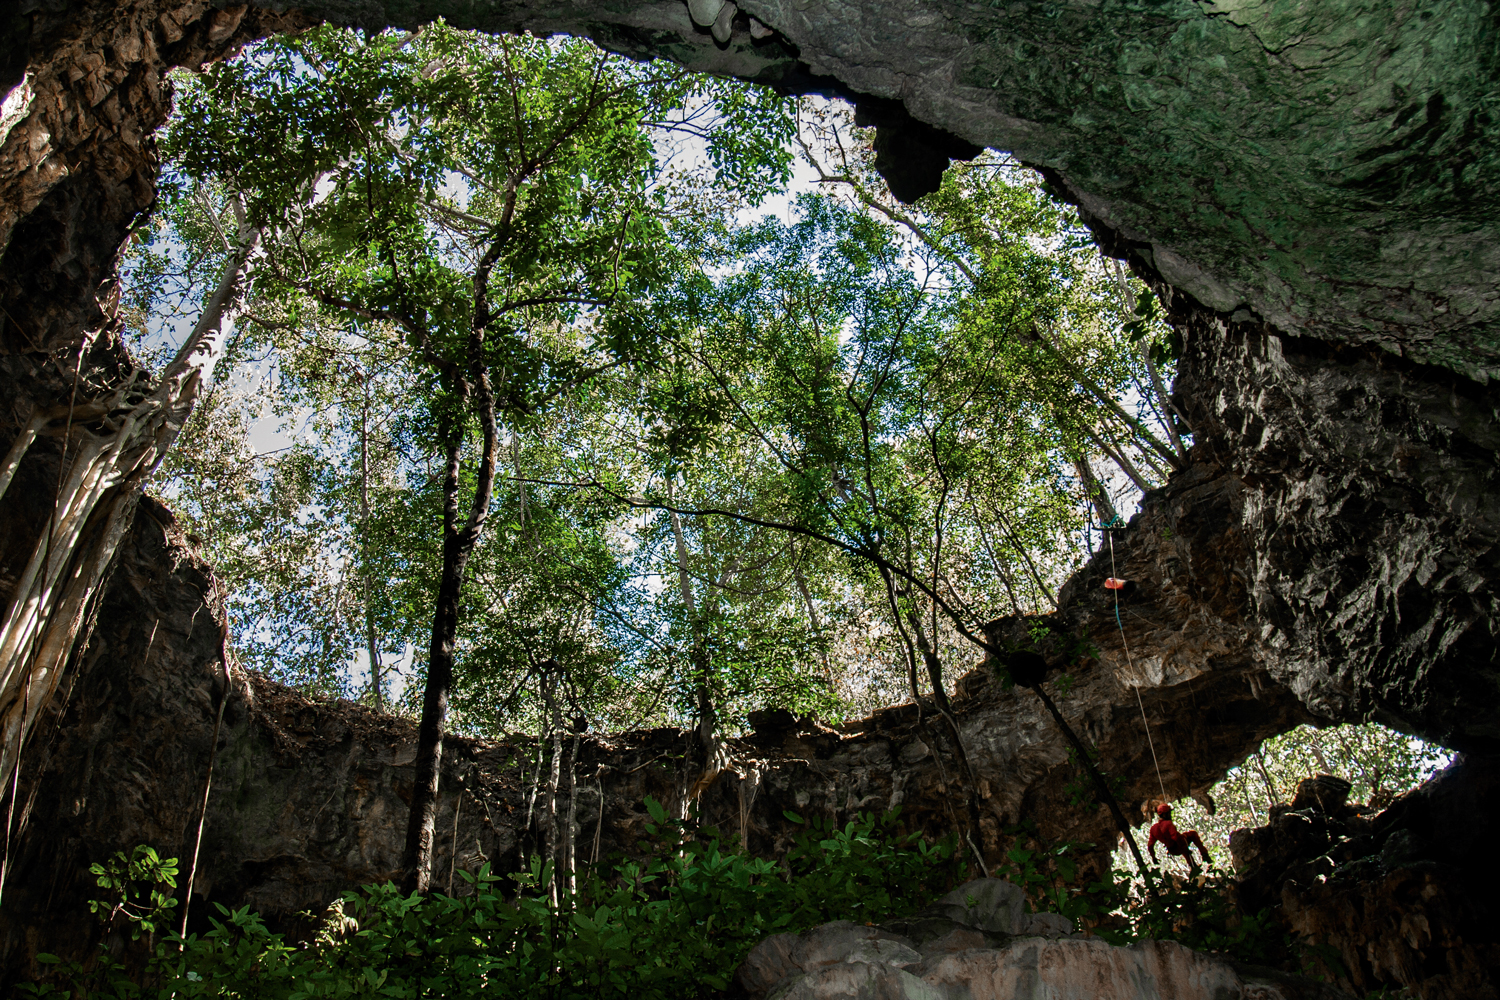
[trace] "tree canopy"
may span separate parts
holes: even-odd
[[[538,732],[552,745],[551,810],[570,733],[671,723],[697,727],[705,769],[713,769],[719,732],[768,707],[835,720],[904,698],[928,699],[945,715],[951,683],[978,658],[986,620],[1053,610],[1061,582],[1088,557],[1095,531],[1184,464],[1192,435],[1168,394],[1179,343],[1146,289],[1097,252],[1075,216],[1035,175],[994,152],[949,169],[939,190],[910,207],[893,201],[874,172],[871,138],[841,106],[610,55],[578,40],[478,36],[437,24],[418,32],[365,34],[327,27],[258,44],[237,60],[179,77],[176,113],[162,141],[170,184],[127,256],[125,308],[147,356],[214,300],[233,323],[214,351],[211,378],[159,481],[230,585],[231,637],[240,659],[274,679],[423,718],[420,773],[433,791],[444,729]],[[212,297],[232,273],[233,304]]]

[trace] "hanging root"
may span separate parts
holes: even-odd
[[[151,394],[142,394],[138,372],[105,396],[78,406],[56,408],[35,414],[12,446],[0,472],[0,486],[8,487],[25,453],[39,436],[63,436],[66,450],[53,512],[17,581],[13,597],[0,624],[0,783],[9,777],[16,764],[24,737],[55,691],[89,605],[128,526],[140,488],[179,431],[198,385],[198,371],[191,369],[161,383]]]
[[[0,625],[0,788],[9,783],[27,733],[56,690],[89,608],[101,586],[104,574],[130,524],[141,487],[171,447],[191,411],[200,389],[201,368],[211,337],[219,331],[260,240],[260,232],[242,224],[238,243],[200,319],[160,378],[152,383],[145,371],[136,366],[115,386],[88,386],[79,373],[88,339],[79,349],[75,370],[69,373],[74,398],[66,405],[36,411],[26,422],[0,464],[0,500],[5,495],[23,459],[40,436],[62,438],[63,456],[52,514],[21,573]],[[81,388],[88,398],[77,400]]]

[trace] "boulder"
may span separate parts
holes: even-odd
[[[1293,810],[1316,809],[1326,814],[1335,814],[1345,805],[1352,786],[1347,780],[1331,775],[1324,774],[1311,778],[1305,779],[1298,783],[1292,804]]]
[[[921,913],[926,916],[940,916],[979,930],[999,934],[1020,934],[1027,918],[1024,891],[1014,884],[1002,879],[986,878],[970,882],[952,891]]]
[[[999,879],[980,879],[955,890],[915,916],[879,927],[833,921],[799,935],[775,934],[754,948],[736,974],[736,987],[752,1000],[1015,1000],[1019,998],[1175,998],[1179,1000],[1313,1000],[1343,995],[1313,981],[1248,969],[1172,942],[1148,941],[1122,948],[1073,933],[1072,922],[1056,914],[1025,914],[1023,893],[1017,886]]]

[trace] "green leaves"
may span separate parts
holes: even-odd
[[[455,700],[460,728],[538,724],[557,683],[569,711],[626,725],[685,720],[707,693],[727,717],[770,705],[831,716],[907,694],[902,630],[920,618],[934,657],[953,665],[968,656],[962,630],[1001,613],[1046,611],[1080,553],[1080,495],[1101,496],[1076,473],[1107,448],[1131,455],[1140,421],[1128,395],[1150,378],[1120,323],[1129,310],[1070,214],[1019,168],[990,158],[960,169],[912,215],[872,198],[802,197],[794,219],[734,225],[732,213],[785,184],[793,105],[767,90],[608,55],[582,41],[469,34],[436,23],[417,33],[360,34],[328,27],[259,44],[241,59],[180,80],[179,116],[164,140],[178,194],[163,217],[192,250],[185,257],[163,235],[134,257],[142,283],[223,253],[214,243],[236,205],[267,227],[265,255],[214,391],[184,442],[177,496],[235,588],[237,642],[252,662],[323,694],[353,694],[350,653],[405,663],[416,680],[438,573],[436,457],[461,442],[461,506],[479,485],[476,402],[487,380],[498,414],[503,469],[463,601]],[[639,524],[610,497],[658,502],[668,475],[682,504],[758,519],[729,525],[686,516],[680,567],[663,518]],[[255,456],[247,443],[267,401],[293,441],[285,452]],[[700,598],[691,614],[653,580],[662,571],[688,575]],[[933,620],[934,594],[968,626]],[[1165,471],[1148,447],[1142,484]],[[141,293],[138,310],[161,309],[162,295]],[[567,482],[602,483],[609,494],[567,488]],[[559,664],[539,686],[537,663]],[[1137,322],[1161,336],[1154,313]]]
[[[552,874],[537,858],[515,899],[507,899],[487,863],[476,873],[460,872],[465,884],[458,898],[404,896],[391,885],[370,886],[342,898],[339,914],[305,945],[290,945],[247,909],[217,906],[209,933],[157,944],[146,989],[119,977],[89,992],[95,997],[254,997],[260,1000],[301,1000],[314,997],[545,996],[561,1000],[612,998],[675,1000],[727,988],[735,967],[755,943],[776,930],[797,931],[831,919],[880,920],[908,913],[943,891],[961,874],[951,844],[928,845],[917,836],[899,833],[894,817],[860,816],[841,827],[816,823],[797,836],[790,879],[775,864],[725,848],[713,831],[689,832],[649,799],[646,808],[660,826],[663,851],[643,862],[625,864],[611,880],[593,873],[578,892],[554,904],[544,896]],[[83,986],[88,977],[79,966],[58,970]],[[35,995],[59,995],[50,985],[32,988]]]
[[[1180,331],[1166,324],[1160,312],[1155,294],[1148,289],[1138,293],[1134,311],[1134,318],[1124,323],[1121,327],[1131,343],[1145,346],[1153,363],[1162,366],[1173,365],[1182,357],[1183,343]]]
[[[609,55],[583,41],[458,33],[439,22],[416,33],[361,34],[331,27],[266,40],[235,60],[179,79],[178,112],[163,141],[180,207],[204,191],[230,191],[267,237],[248,306],[253,316],[216,372],[224,394],[189,428],[179,494],[233,585],[238,643],[262,668],[325,694],[347,694],[349,652],[362,646],[390,661],[404,647],[425,647],[441,510],[430,473],[432,456],[477,429],[472,404],[481,375],[489,382],[516,468],[546,473],[600,414],[603,375],[651,346],[649,298],[688,262],[667,229],[685,214],[680,192],[663,181],[660,153],[683,138],[702,144],[717,184],[736,184],[752,202],[785,182],[791,105],[767,90]],[[460,725],[500,725],[528,701],[510,693],[539,661],[562,662],[579,709],[592,715],[628,671],[604,640],[619,639],[638,597],[623,592],[619,561],[603,540],[609,528],[591,499],[501,482],[493,504],[501,530],[483,544],[464,600],[476,612],[460,640]],[[291,450],[258,460],[245,443],[268,396],[281,419],[300,427]],[[191,237],[199,258],[212,257],[216,230],[204,212],[175,211],[169,233]],[[135,265],[143,283],[178,264],[155,244]],[[160,297],[142,294],[140,313],[160,308]],[[609,621],[588,620],[602,606]]]
[[[176,858],[162,859],[151,846],[137,845],[129,855],[122,851],[116,853],[107,861],[90,865],[90,872],[95,875],[97,886],[105,891],[104,898],[89,901],[89,910],[106,924],[113,926],[121,919],[126,923],[133,941],[165,928],[167,919],[178,901],[172,897],[178,871]]]

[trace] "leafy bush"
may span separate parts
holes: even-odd
[[[1155,895],[1145,893],[1130,871],[1116,868],[1106,880],[1080,883],[1077,858],[1094,846],[1082,842],[1042,843],[1034,823],[1029,821],[1006,829],[1005,834],[1018,838],[993,873],[1022,887],[1032,911],[1059,913],[1112,944],[1125,945],[1142,939],[1174,940],[1200,951],[1221,953],[1238,960],[1289,967],[1300,949],[1268,910],[1245,914],[1234,901],[1231,877],[1219,869],[1207,868],[1193,879],[1166,874],[1155,879]]]
[[[1237,960],[1270,965],[1287,965],[1297,950],[1286,928],[1275,921],[1269,909],[1246,914],[1234,902],[1231,877],[1218,869],[1208,869],[1194,879],[1171,876],[1158,880],[1155,897],[1125,892],[1123,887],[1129,884],[1129,872],[1116,871],[1119,901],[1114,912],[1124,918],[1123,928],[1100,927],[1100,935],[1116,944],[1142,939],[1175,940],[1197,950],[1224,954]]]
[[[58,971],[71,988],[32,984],[30,993],[48,997],[233,997],[296,1000],[318,997],[496,996],[562,1000],[627,996],[634,1000],[692,997],[726,988],[736,966],[751,946],[772,933],[799,930],[836,918],[877,921],[905,914],[952,886],[964,872],[953,841],[930,845],[916,834],[897,834],[895,813],[863,816],[842,826],[807,823],[782,866],[725,848],[713,829],[689,834],[648,799],[657,851],[651,861],[622,865],[610,879],[595,878],[555,905],[544,891],[553,873],[539,862],[516,879],[521,892],[509,899],[488,866],[465,878],[475,891],[457,898],[404,896],[388,883],[347,894],[312,941],[291,944],[247,909],[220,909],[210,932],[181,939],[174,935],[157,945],[143,986],[130,981],[102,955],[99,970],[88,975],[77,965]]]
[[[162,859],[152,847],[138,844],[129,857],[121,850],[108,861],[91,865],[90,872],[96,876],[97,885],[106,891],[106,898],[90,900],[90,910],[105,923],[112,926],[123,922],[129,926],[132,940],[138,940],[142,934],[154,934],[177,905],[177,900],[171,897],[170,891],[176,887],[177,858]]]

